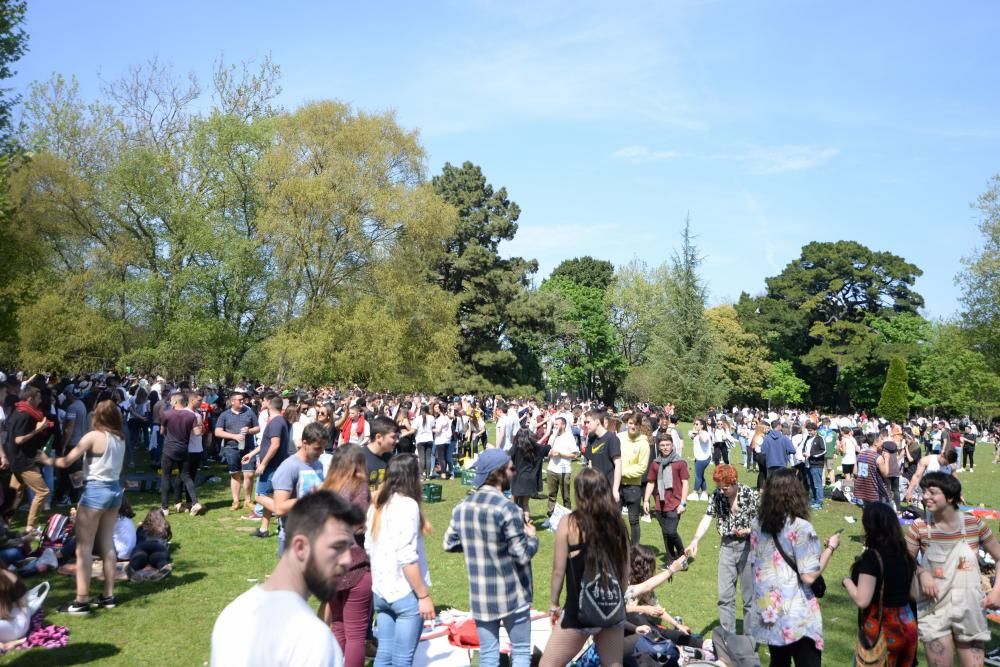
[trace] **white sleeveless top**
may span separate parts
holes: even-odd
[[[85,456],[84,467],[86,481],[105,482],[118,482],[124,459],[125,445],[123,439],[113,434],[106,432],[106,445],[104,453],[96,457],[92,455]]]

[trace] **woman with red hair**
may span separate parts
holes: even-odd
[[[712,478],[716,488],[711,497],[707,509],[698,526],[694,537],[686,550],[687,555],[692,558],[696,556],[699,543],[706,533],[714,517],[717,521],[717,527],[721,540],[718,569],[718,605],[720,625],[729,632],[736,632],[735,600],[736,596],[736,581],[740,581],[744,623],[749,615],[752,598],[749,537],[752,523],[757,517],[759,509],[758,491],[738,482],[738,471],[733,465],[723,464],[715,467]]]

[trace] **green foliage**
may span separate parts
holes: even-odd
[[[545,279],[539,292],[557,297],[555,317],[556,330],[545,346],[549,387],[558,390],[568,390],[599,398],[607,405],[612,405],[627,365],[618,348],[615,331],[611,325],[604,290],[597,287],[578,284],[564,275]]]
[[[683,418],[689,418],[704,411],[709,406],[722,404],[729,393],[722,356],[705,313],[706,288],[697,271],[702,260],[694,244],[688,219],[683,232],[681,249],[672,256],[669,280],[665,296],[665,315],[660,326],[651,333],[648,363],[633,378],[633,387],[646,387],[652,390],[648,396],[659,402],[672,402]]]
[[[768,350],[758,336],[745,330],[741,323],[736,310],[732,305],[723,305],[708,309],[705,313],[717,347],[721,355],[727,384],[731,389],[731,399],[743,403],[756,402],[763,394],[766,388],[771,366],[768,360]]]
[[[787,360],[780,360],[772,364],[767,379],[767,387],[762,393],[763,397],[780,407],[801,404],[809,390],[809,385],[797,376],[791,362]]]
[[[995,175],[991,180],[987,189],[972,206],[980,215],[979,228],[983,236],[983,244],[962,261],[964,269],[956,279],[962,290],[961,300],[963,305],[962,322],[968,333],[968,339],[977,350],[983,354],[994,371],[1000,372],[1000,175]]]
[[[897,357],[890,361],[885,381],[877,408],[877,414],[895,423],[902,423],[909,417],[909,391],[906,364],[904,360]]]
[[[550,277],[555,278],[564,278],[579,285],[604,291],[608,288],[614,278],[614,265],[609,261],[596,259],[589,256],[585,256],[562,261],[553,271]]]
[[[520,209],[508,196],[505,188],[494,190],[478,166],[466,161],[460,168],[446,163],[441,174],[431,179],[434,192],[457,212],[457,220],[450,235],[445,239],[442,251],[435,253],[433,263],[434,278],[440,287],[457,298],[456,323],[461,334],[458,341],[458,361],[448,382],[449,387],[458,391],[495,392],[521,394],[534,393],[543,385],[539,351],[543,336],[552,332],[553,302],[529,290],[530,276],[537,271],[537,262],[516,257],[503,259],[498,252],[499,243],[515,237]]]
[[[911,374],[916,389],[914,406],[936,414],[953,415],[970,415],[984,419],[1000,415],[1000,376],[990,367],[989,360],[980,352],[971,346],[966,333],[958,325],[950,323],[938,323],[932,326],[927,344],[922,347],[918,364]]]
[[[298,381],[355,381],[396,388],[436,388],[453,365],[456,334],[453,298],[431,282],[431,261],[455,226],[455,213],[423,180],[424,154],[413,132],[402,131],[391,114],[365,114],[337,102],[318,102],[284,114],[273,108],[279,70],[267,60],[258,69],[218,66],[213,79],[215,105],[203,114],[190,111],[201,90],[195,81],[182,84],[155,62],[134,70],[104,91],[111,104],[85,104],[79,99],[75,82],[59,78],[35,87],[26,103],[25,140],[37,153],[11,176],[11,188],[17,203],[15,229],[33,230],[31,235],[11,235],[37,263],[37,280],[17,317],[21,363],[78,370],[116,362],[144,370],[230,380],[249,364]],[[45,313],[49,323],[70,319],[87,327],[86,333],[67,323],[65,338],[33,329],[36,313]]]
[[[904,314],[915,314],[924,300],[912,287],[922,270],[892,253],[874,251],[854,241],[833,242],[814,242],[804,246],[800,257],[791,263],[776,277],[767,278],[767,293],[755,299],[743,294],[736,307],[747,330],[762,337],[769,346],[773,358],[794,360],[797,371],[806,376],[812,388],[811,402],[841,410],[849,409],[862,385],[856,381],[858,377],[872,376],[872,363],[883,365],[888,362],[878,334],[869,324],[869,318],[877,317],[887,321]],[[869,407],[875,402],[871,392],[862,392],[861,401]],[[874,377],[881,377],[884,371],[879,370]]]
[[[11,67],[27,50],[27,35],[23,28],[27,3],[23,0],[0,0],[0,81],[5,81],[15,74]],[[0,86],[0,151],[7,154],[12,150],[11,139],[11,111],[18,98],[8,98],[8,90]]]

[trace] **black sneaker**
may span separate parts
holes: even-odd
[[[60,613],[63,613],[71,615],[83,616],[91,614],[91,608],[90,603],[74,601],[72,602],[61,606],[56,610]]]
[[[91,602],[91,606],[95,608],[113,609],[117,606],[117,599],[113,596],[100,596]]]
[[[252,537],[261,538],[268,538],[270,532],[259,529],[250,534]]]

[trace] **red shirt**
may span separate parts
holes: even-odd
[[[662,512],[676,511],[683,500],[682,493],[682,482],[689,479],[689,473],[686,461],[679,459],[670,464],[673,472],[673,487],[665,490],[665,498],[660,500],[657,489],[657,480],[659,472],[659,464],[653,461],[650,466],[646,481],[653,485],[652,497],[655,501],[655,509]]]

